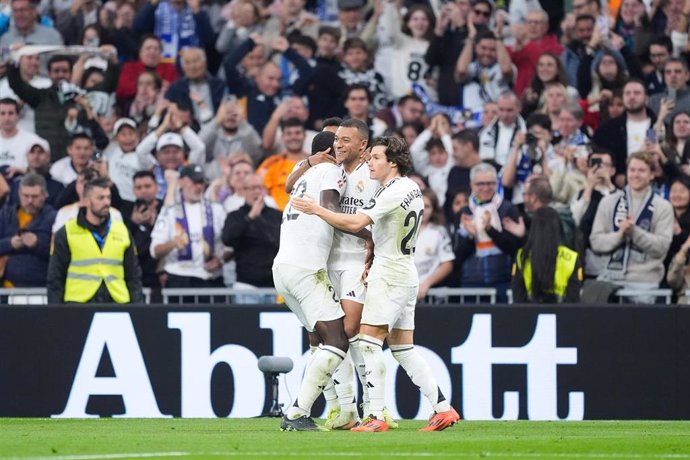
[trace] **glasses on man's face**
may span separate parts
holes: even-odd
[[[497,182],[495,181],[487,181],[483,182],[475,182],[475,186],[480,187],[492,187],[496,186]]]
[[[487,18],[491,15],[490,11],[479,9],[475,10],[474,9],[474,14],[479,16],[483,16]]]

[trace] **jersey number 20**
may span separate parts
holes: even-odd
[[[416,237],[419,227],[422,218],[423,210],[420,210],[418,214],[412,211],[407,214],[404,220],[404,227],[408,227],[410,225],[410,221],[413,221],[412,226],[408,232],[403,238],[401,242],[401,250],[402,254],[407,255],[414,253],[415,249],[414,244],[410,249],[409,244],[412,239],[416,244]]]

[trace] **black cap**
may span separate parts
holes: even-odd
[[[201,183],[205,181],[204,173],[202,166],[195,164],[192,164],[185,166],[181,169],[179,178],[187,177],[196,183]]]
[[[311,153],[312,155],[329,149],[330,147],[332,150],[335,139],[335,134],[330,131],[320,131],[314,138],[312,142],[311,149]]]

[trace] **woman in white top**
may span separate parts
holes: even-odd
[[[376,69],[384,78],[388,93],[393,99],[397,99],[409,93],[413,83],[420,84],[435,101],[435,95],[425,82],[430,68],[424,60],[425,54],[433,34],[435,19],[433,12],[427,5],[415,4],[409,7],[405,15],[401,16],[401,2],[384,2],[383,11],[377,27],[377,35],[379,46],[376,59]]]
[[[417,298],[421,300],[425,298],[429,289],[443,281],[451,272],[453,268],[453,262],[455,258],[449,234],[445,226],[445,219],[436,194],[431,189],[427,189],[422,192],[424,207],[416,249],[414,253],[414,260],[419,276],[419,288]]]

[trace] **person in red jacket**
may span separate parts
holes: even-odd
[[[510,57],[517,68],[517,77],[514,89],[517,95],[521,96],[523,91],[531,82],[539,56],[545,52],[549,51],[561,56],[563,49],[555,35],[547,34],[549,23],[548,14],[542,10],[536,10],[528,13],[525,23],[514,26],[515,44],[513,48],[509,50]]]
[[[123,104],[129,100],[134,99],[137,89],[136,85],[138,76],[145,70],[153,70],[166,82],[171,83],[178,79],[179,76],[174,63],[167,63],[161,62],[162,50],[162,45],[160,39],[156,36],[151,34],[142,36],[139,51],[139,59],[135,61],[125,62],[122,67],[119,82],[116,92],[116,96],[119,103]],[[166,84],[163,90],[168,89]]]

